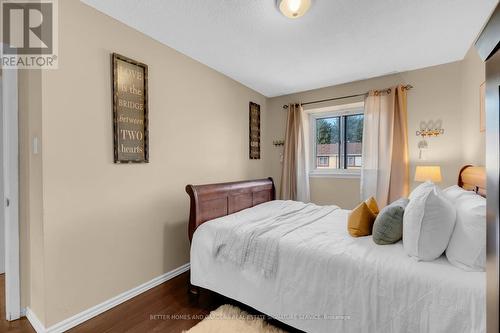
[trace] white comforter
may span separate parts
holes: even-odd
[[[418,262],[408,257],[404,252],[401,243],[381,246],[375,244],[370,237],[353,238],[348,235],[346,225],[348,211],[332,206],[329,212],[309,223],[298,222],[302,225],[274,235],[278,238],[276,256],[273,260],[275,272],[267,277],[261,261],[251,261],[250,265],[230,259],[231,255],[216,256],[221,235],[243,223],[259,225],[263,216],[276,215],[278,211],[290,208],[298,203],[289,201],[271,201],[243,211],[205,223],[194,234],[191,250],[191,284],[212,290],[246,304],[283,322],[308,332],[485,332],[485,274],[481,272],[465,272],[449,264],[444,256],[433,262]],[[241,231],[252,233],[252,228],[244,227]]]
[[[281,201],[273,203],[272,209],[259,209],[237,213],[225,219],[232,222],[222,223],[217,230],[214,245],[214,256],[223,261],[229,261],[243,269],[252,268],[263,273],[266,278],[272,278],[277,270],[279,263],[279,242],[283,237],[323,218],[340,208],[333,206],[320,206],[291,201]]]

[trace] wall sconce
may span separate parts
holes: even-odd
[[[428,148],[428,144],[426,140],[424,139],[423,139],[418,143],[419,153],[419,160],[425,160],[425,156],[424,153]]]
[[[417,130],[416,133],[417,136],[421,136],[422,138],[429,137],[436,137],[440,135],[444,134],[444,130],[442,127],[442,122],[441,120],[433,121],[431,120],[427,122],[423,121],[420,122],[420,130]]]
[[[285,141],[283,140],[275,140],[274,139],[273,144],[275,147],[284,146]]]

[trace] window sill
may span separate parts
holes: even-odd
[[[357,170],[355,171],[336,170],[334,171],[319,171],[315,170],[310,172],[309,175],[310,178],[334,178],[355,179],[359,179],[361,176],[361,172]]]

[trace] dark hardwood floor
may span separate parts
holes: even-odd
[[[24,317],[18,320],[14,321],[10,321],[5,320],[5,274],[0,274],[0,332],[11,333],[35,333],[35,331],[32,327],[28,320]]]
[[[68,331],[72,333],[125,333],[164,332],[179,333],[194,326],[213,310],[223,304],[233,304],[252,314],[258,314],[256,311],[232,300],[208,291],[202,291],[198,297],[190,295],[187,291],[189,276],[187,272],[160,285],[81,324]],[[0,333],[31,333],[35,332],[25,317],[17,321],[9,322],[4,320],[0,321]],[[4,303],[5,299],[4,275],[0,275],[0,312],[3,317],[5,311]],[[271,320],[270,323],[290,332],[299,332],[277,322]]]
[[[181,332],[192,327],[205,316],[224,302],[221,296],[206,292],[197,297],[190,296],[187,291],[188,273],[183,274],[152,289],[91,319],[68,331],[74,333],[93,332],[91,333],[132,332]],[[0,320],[0,333],[36,333],[29,322],[25,317],[21,319],[10,322],[4,319]],[[0,277],[0,316],[5,317],[5,277],[3,273]]]
[[[181,332],[190,328],[200,321],[203,316],[208,314],[223,303],[222,298],[208,292],[202,293],[198,298],[188,294],[187,289],[189,274],[184,273],[108,311],[70,330],[72,333],[95,332],[104,332],[108,333],[115,332]],[[192,319],[199,316],[201,319]]]

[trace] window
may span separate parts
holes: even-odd
[[[364,118],[362,107],[348,110],[340,110],[336,112],[311,113],[311,129],[313,145],[311,151],[314,155],[311,159],[313,162],[311,174],[357,174],[361,168],[363,160],[362,155],[363,122]]]
[[[327,156],[318,156],[317,159],[317,167],[329,167],[329,157]]]
[[[339,143],[340,137],[340,117],[331,117],[327,118],[320,118],[316,119],[316,157],[317,163],[315,168],[338,168],[340,164],[340,147]],[[321,163],[327,159],[329,163]]]
[[[360,169],[362,165],[362,146],[363,130],[363,126],[364,114],[357,114],[355,115],[351,115],[345,116],[345,142],[344,140],[347,163],[345,165],[345,169]]]

